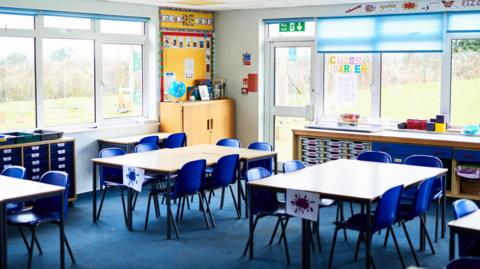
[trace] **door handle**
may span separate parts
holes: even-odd
[[[207,130],[210,130],[210,121],[211,120],[207,119]]]
[[[210,128],[213,129],[213,119],[210,119],[211,123],[210,121]]]

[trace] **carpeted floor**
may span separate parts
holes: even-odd
[[[248,233],[248,220],[244,218],[237,221],[231,199],[228,194],[224,210],[219,210],[219,193],[213,198],[211,205],[216,224],[215,228],[207,230],[196,199],[191,210],[185,210],[184,220],[179,223],[180,239],[166,240],[165,234],[166,224],[166,207],[162,205],[160,219],[155,219],[152,207],[150,215],[149,231],[143,231],[148,191],[144,191],[139,198],[133,219],[134,231],[129,233],[124,224],[119,193],[113,191],[105,201],[100,222],[94,224],[91,220],[91,194],[82,195],[69,210],[66,232],[78,262],[73,266],[66,255],[66,268],[246,268],[301,268],[301,221],[293,218],[287,227],[287,236],[292,264],[287,266],[283,246],[275,243],[268,247],[268,242],[276,220],[272,218],[261,219],[255,234],[255,260],[250,260],[242,255]],[[58,231],[56,225],[44,224],[38,228],[38,237],[44,251],[43,255],[34,254],[32,268],[59,268]],[[335,217],[335,207],[321,209],[321,223],[320,232],[323,250],[312,254],[312,268],[326,268],[333,232],[333,221]],[[344,241],[340,232],[334,259],[334,268],[364,268],[364,250],[362,246],[358,262],[353,261],[356,233],[348,232],[348,242]],[[383,248],[383,235],[375,235],[373,242],[373,255],[377,268],[402,268],[391,239],[387,248]],[[17,229],[10,228],[8,246],[9,268],[25,268],[27,263],[27,253]],[[417,252],[422,267],[431,268],[443,268],[448,259],[448,236],[434,244],[436,255],[432,255],[428,247],[425,252]],[[415,264],[410,253],[402,229],[395,226],[396,232],[404,258],[409,266]],[[407,224],[414,244],[418,247],[418,220]],[[432,205],[427,224],[433,241],[434,229],[434,206]],[[447,210],[448,219],[452,219],[450,206]]]

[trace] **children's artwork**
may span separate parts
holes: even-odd
[[[193,79],[194,77],[194,59],[192,58],[187,58],[186,60],[185,58],[184,65],[185,79]]]
[[[176,80],[176,76],[174,72],[167,72],[166,71],[164,81],[165,83],[164,87],[165,89],[169,89],[172,83]]]
[[[138,192],[142,192],[142,186],[145,179],[145,170],[139,168],[128,166],[123,166],[123,184],[128,187],[133,189]]]
[[[193,48],[197,48],[198,46],[198,41],[196,37],[193,37],[192,40],[192,44]]]
[[[243,56],[242,60],[243,58],[243,65],[247,65],[245,66],[251,65],[251,54],[247,52],[248,53],[246,53],[241,56]]]
[[[205,44],[205,42],[203,38],[200,38],[199,42],[199,46],[201,49],[204,48]]]
[[[164,46],[165,48],[169,48],[171,45],[171,43],[170,36],[165,36],[164,41]]]
[[[184,38],[182,37],[178,37],[178,47],[180,48],[184,48]]]
[[[328,59],[328,67],[332,73],[353,73],[358,74],[367,72],[367,64],[365,64],[361,56],[330,56]]]
[[[357,90],[358,80],[357,75],[353,74],[335,74],[333,83],[337,98],[339,103],[344,104],[352,104],[356,103],[357,99]]]
[[[186,46],[186,48],[191,48],[191,44],[192,46],[191,41],[191,37],[186,37],[186,42],[185,40]]]
[[[206,100],[210,100],[208,89],[209,88],[205,85],[202,85],[198,86],[199,91],[201,100],[203,101]]]
[[[303,219],[307,219],[313,221],[317,221],[318,217],[319,209],[320,196],[314,193],[296,190],[287,189],[286,194],[286,211],[288,215],[299,217]]]

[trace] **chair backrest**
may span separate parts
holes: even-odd
[[[401,197],[403,190],[403,185],[399,185],[388,190],[382,195],[376,209],[373,226],[374,231],[383,229],[395,223],[397,219],[398,213],[398,208],[400,203]]]
[[[45,173],[41,176],[39,181],[42,183],[60,186],[65,188],[63,199],[64,199],[64,216],[66,219],[68,208],[68,198],[69,176],[66,172],[60,171],[50,171]],[[32,210],[37,213],[48,213],[53,212],[60,213],[59,206],[60,208],[60,197],[56,196],[40,199],[35,200],[33,204]]]
[[[105,181],[115,182],[118,183],[122,183],[123,181],[123,170],[119,168],[115,168],[99,166],[100,182],[101,185],[105,185]],[[123,149],[117,148],[104,148],[106,149],[102,149],[99,153],[99,158],[104,158],[118,156],[126,154],[126,153]]]
[[[267,190],[254,190],[251,194],[251,200],[253,211],[252,213],[254,214],[260,211],[271,211],[276,210],[278,206],[277,193],[273,191]],[[246,176],[247,182],[251,182],[257,180],[268,177],[270,176],[270,172],[264,168],[260,167],[256,167],[248,170]]]
[[[426,155],[411,155],[404,160],[404,164],[409,165],[414,165],[418,166],[431,167],[441,168],[444,166],[443,165],[442,161],[438,158],[434,156]],[[436,177],[438,178],[435,178],[433,183],[432,190],[437,191],[435,192],[441,191],[443,190],[442,185],[442,181],[441,177]]]
[[[184,133],[176,133],[168,136],[164,143],[164,147],[167,148],[177,148],[186,146],[186,134]]]
[[[391,157],[388,153],[380,151],[367,151],[360,153],[357,158],[357,160],[368,161],[375,162],[390,163],[392,162],[392,158]]]
[[[432,192],[432,188],[434,179],[433,178],[429,178],[422,181],[418,187],[413,201],[414,204],[413,209],[413,216],[418,216],[424,213],[429,209],[431,201],[430,197]]]
[[[480,258],[476,257],[460,257],[449,262],[445,268],[446,269],[475,269],[480,268]]]
[[[239,148],[240,146],[241,145],[239,140],[237,139],[230,138],[226,138],[224,139],[220,139],[216,144],[216,145],[221,146],[234,147]]]
[[[158,145],[156,144],[147,143],[144,143],[136,145],[134,150],[136,153],[149,151],[158,150],[160,149]]]
[[[283,168],[283,173],[287,173],[302,169],[306,168],[305,167],[304,163],[298,160],[293,160],[285,162],[284,161]]]
[[[142,138],[138,143],[139,144],[151,144],[158,145],[159,143],[159,137],[155,135],[151,135],[153,136],[147,136]]]
[[[196,160],[187,163],[183,165],[179,172],[178,177],[175,181],[173,190],[174,196],[181,196],[191,194],[196,194],[199,190],[202,182],[205,176],[206,160]]]
[[[224,156],[219,159],[214,167],[212,174],[212,178],[215,186],[227,186],[230,184],[235,183],[236,179],[236,174],[238,166],[239,156],[238,154],[228,155]]]
[[[270,173],[272,173],[273,167],[273,158],[269,158],[269,159],[260,160],[256,161],[253,161],[249,163],[249,168],[262,167],[266,169]],[[260,150],[265,151],[273,151],[273,146],[270,144],[266,142],[252,142],[248,147],[248,149]]]
[[[24,179],[25,177],[26,170],[24,167],[20,166],[10,166],[6,168],[1,172],[1,175],[15,178],[20,179]]]
[[[470,214],[478,210],[479,209],[477,205],[472,200],[464,199],[459,199],[452,203],[452,207],[453,205],[455,219],[457,219]]]

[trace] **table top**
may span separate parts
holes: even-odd
[[[231,154],[239,154],[241,159],[248,160],[259,158],[272,157],[276,155],[276,152],[271,152],[239,148],[235,148],[212,145],[197,145],[172,149],[163,149],[139,153],[133,153],[107,158],[98,158],[92,159],[93,163],[115,166],[121,166],[125,165],[137,167],[152,172],[172,173],[177,171],[186,163],[194,160],[205,159],[208,166],[213,165],[223,156]]]
[[[0,175],[0,201],[5,202],[9,202],[27,200],[35,198],[39,198],[48,196],[52,196],[64,190],[64,188],[59,186],[47,184],[29,180],[21,180],[14,178],[3,176]]]
[[[448,224],[449,227],[454,227],[452,228],[460,229],[471,230],[480,232],[480,210],[478,210],[470,214],[460,218],[456,220],[450,221]]]
[[[291,173],[277,175],[253,182],[248,183],[254,186],[285,190],[286,189],[292,189],[304,191],[314,192],[329,198],[344,198],[356,200],[368,200],[372,201],[377,199],[387,190],[395,186],[401,185],[408,186],[416,184],[425,179],[441,175],[446,173],[449,169],[416,166],[388,163],[381,163],[353,160],[342,159],[308,167]]]
[[[102,139],[98,139],[98,141],[103,143],[122,144],[126,144],[124,145],[138,143],[143,137],[156,135],[157,136],[158,136],[160,140],[163,140],[167,138],[172,133],[159,132],[157,133],[144,134],[138,135],[125,137],[107,138]]]

